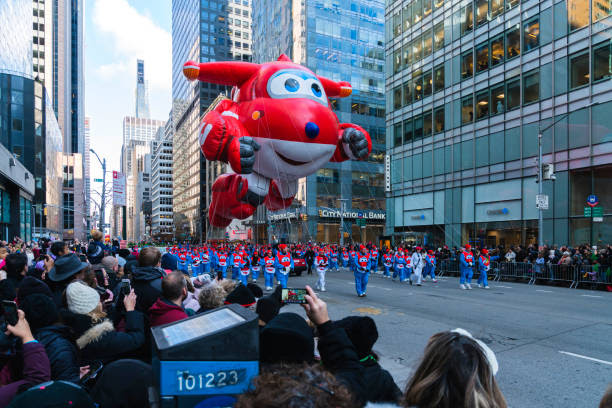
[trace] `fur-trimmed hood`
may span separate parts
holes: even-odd
[[[104,319],[103,321],[93,326],[84,332],[76,341],[77,346],[81,350],[87,346],[92,343],[100,340],[106,333],[113,332],[115,329],[111,321]]]

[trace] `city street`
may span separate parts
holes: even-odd
[[[374,349],[381,357],[382,365],[390,371],[402,389],[421,355],[428,339],[434,333],[459,327],[466,329],[489,345],[496,353],[500,367],[497,379],[510,407],[596,407],[608,384],[612,379],[612,314],[612,294],[601,292],[491,281],[491,290],[460,291],[457,278],[443,278],[436,284],[428,282],[421,287],[411,286],[371,275],[366,298],[358,298],[355,292],[352,274],[344,271],[327,274],[327,292],[320,295],[327,303],[331,319],[338,319],[348,315],[369,315],[378,323],[379,339]],[[302,287],[307,284],[314,286],[316,278],[305,274],[300,277],[290,277],[289,287]],[[297,306],[283,307],[283,311],[298,310]]]

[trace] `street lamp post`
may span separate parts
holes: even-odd
[[[341,198],[340,200],[339,198],[340,204],[340,234],[341,232],[340,239],[340,246],[343,247],[344,245],[344,214],[345,202],[349,200],[345,198]]]
[[[105,230],[105,210],[106,176],[106,159],[101,160],[97,153],[92,149],[89,151],[94,154],[99,161],[102,167],[103,178],[102,187],[101,201],[100,216],[100,229],[104,234]]]

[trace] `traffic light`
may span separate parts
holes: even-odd
[[[542,168],[542,176],[543,180],[554,180],[557,178],[556,177],[554,173],[554,164],[550,163],[543,163]]]

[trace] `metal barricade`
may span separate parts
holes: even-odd
[[[460,272],[459,271],[459,260],[454,260],[447,259],[439,261],[439,268],[436,274],[440,277],[445,276],[459,276]]]
[[[570,283],[570,288],[577,286],[576,279],[576,270],[574,266],[568,265],[549,264],[545,264],[540,270],[534,273],[534,283],[538,280],[545,280],[551,282],[565,282]]]
[[[582,265],[578,266],[575,266],[576,272],[576,278],[575,287],[577,288],[579,284],[586,284],[592,287],[599,285],[609,284],[612,283],[610,278],[611,278],[612,271],[600,265]]]
[[[495,278],[496,281],[499,281],[503,279],[524,280],[528,281],[530,284],[534,282],[533,275],[533,265],[529,263],[509,262],[499,262],[498,265],[498,269]]]

